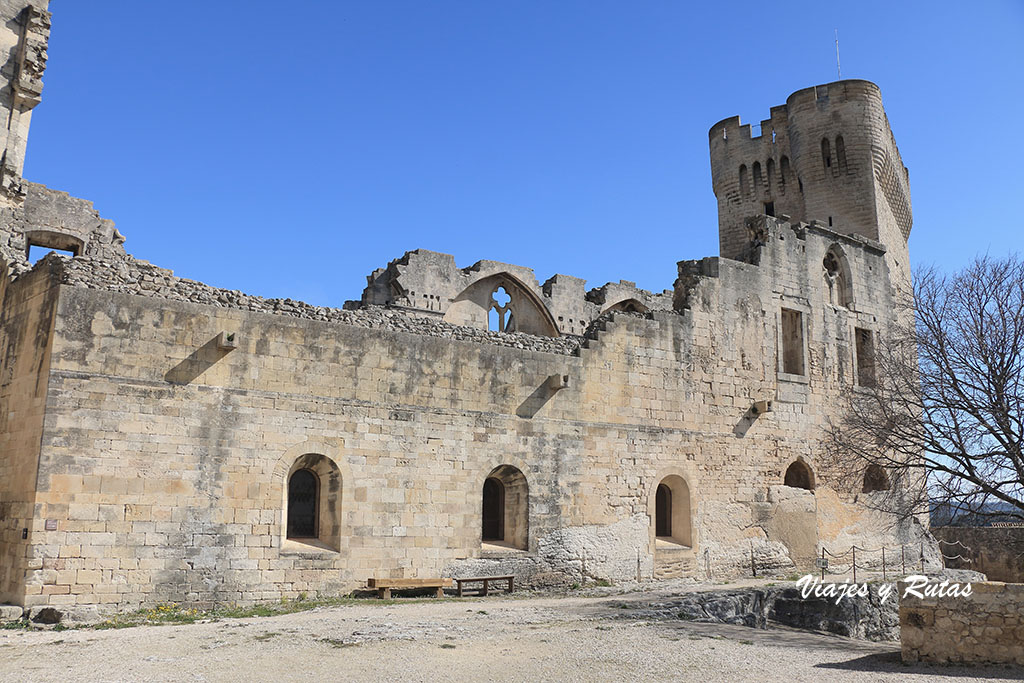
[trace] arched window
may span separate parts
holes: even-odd
[[[807,464],[800,460],[796,460],[786,470],[784,481],[784,485],[791,487],[812,490],[814,489],[814,480],[813,473]]]
[[[511,273],[499,272],[481,277],[470,284],[453,298],[444,315],[444,322],[498,332],[519,332],[541,336],[557,337],[560,333],[557,323],[536,289],[524,283]]]
[[[739,169],[739,178],[740,194],[744,197],[748,195],[749,191],[749,184],[747,168],[745,164],[742,164]]]
[[[654,491],[654,505],[652,511],[655,536],[659,542],[665,541],[684,546],[692,546],[692,532],[689,488],[685,479],[678,475],[669,475],[660,481]]]
[[[307,469],[299,469],[291,475],[288,485],[288,505],[287,538],[294,538],[311,539],[317,537],[318,511],[318,495],[319,483],[315,474]]]
[[[837,163],[839,172],[845,173],[847,170],[847,164],[845,148],[845,144],[842,136],[840,135],[836,137],[836,149]]]
[[[831,155],[831,148],[829,140],[827,138],[823,138],[821,142],[821,149],[823,164],[825,168],[831,168],[832,164]]]
[[[775,163],[773,159],[767,159],[766,167],[768,190],[769,193],[773,192],[775,188]]]
[[[787,156],[782,156],[780,160],[779,190],[780,194],[785,194],[787,181],[789,181],[792,173],[790,163]]]
[[[505,511],[505,496],[504,486],[500,480],[494,477],[489,477],[484,481],[482,500],[482,540],[487,541],[504,541],[505,537],[504,523]]]
[[[834,305],[849,308],[851,300],[851,282],[845,258],[834,246],[827,251],[822,263],[825,289],[825,300]]]
[[[760,162],[754,162],[752,167],[753,175],[753,189],[755,196],[763,191],[763,181]]]
[[[492,292],[491,297],[489,315],[489,329],[493,331],[504,332],[511,332],[515,331],[515,323],[512,308],[512,299],[503,286],[499,286]]]
[[[867,467],[865,471],[863,487],[862,491],[866,493],[889,490],[890,486],[888,477],[884,469],[880,466],[876,464],[872,464]]]
[[[519,469],[510,465],[502,465],[493,469],[484,480],[481,499],[481,539],[483,543],[496,544],[518,549],[526,550],[529,544],[528,529],[528,485],[525,477]]]

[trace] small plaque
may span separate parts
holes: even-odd
[[[815,567],[821,569],[828,569],[828,558],[816,558]]]
[[[58,527],[58,523],[56,519],[46,519],[45,522],[45,531],[56,531]]]

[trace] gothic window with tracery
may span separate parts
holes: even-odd
[[[823,260],[823,276],[826,288],[826,298],[828,303],[845,308],[849,306],[849,279],[842,260],[834,251],[830,250],[826,254]]]
[[[491,295],[490,305],[488,318],[489,320],[489,329],[493,331],[504,332],[515,332],[515,324],[512,299],[506,290],[504,286],[498,286]]]

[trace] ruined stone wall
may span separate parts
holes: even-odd
[[[850,347],[854,325],[883,327],[889,292],[870,283],[885,273],[884,251],[862,239],[766,220],[758,266],[720,259],[680,263],[679,310],[605,316],[582,339],[499,335],[384,310],[339,311],[217,290],[128,258],[118,261],[78,258],[64,262],[53,346],[32,539],[41,566],[28,570],[29,604],[134,606],[162,601],[252,601],[350,591],[372,576],[422,577],[510,567],[531,583],[598,578],[617,580],[704,572],[725,576],[747,571],[752,547],[763,570],[806,566],[821,541],[833,547],[893,533],[855,504],[859,484],[831,480],[819,458],[821,431],[838,397],[854,383]],[[338,471],[339,532],[319,545],[283,539],[287,475],[297,459],[309,454],[324,456]],[[501,464],[521,471],[529,489],[526,549],[484,547],[480,539],[483,480]],[[689,547],[654,539],[654,490],[672,475],[687,482],[692,525]],[[782,306],[805,312],[807,371],[803,378],[780,373],[778,320]],[[826,249],[841,245],[849,257],[855,295],[849,309],[824,304],[819,266]],[[799,458],[812,467],[818,482],[814,492],[781,486],[786,467]],[[772,399],[772,411],[754,415],[752,405]],[[234,348],[223,348],[221,333],[234,334]],[[551,377],[568,378],[565,388],[553,388]],[[56,268],[62,260],[50,256],[41,267]]]
[[[945,560],[948,567],[973,570],[985,574],[991,581],[1024,582],[1024,525],[1015,527],[933,527],[932,531],[936,538],[951,545],[943,545],[942,549],[944,554],[953,558]]]
[[[0,463],[0,601],[20,604],[24,601],[26,571],[42,570],[38,533],[42,531],[34,513],[37,468],[46,405],[53,323],[59,288],[59,267],[49,262],[10,284],[5,271],[0,278],[0,294],[3,304],[0,320]],[[32,574],[38,578],[26,591],[39,594],[43,591],[41,575]]]
[[[0,0],[0,91],[0,114],[4,123],[3,153],[0,157],[0,207],[17,205],[24,196],[21,178],[32,110],[40,101],[43,86],[41,78],[46,67],[47,55],[46,51],[50,27],[50,14],[46,11],[49,0]]]
[[[1007,663],[1024,665],[1024,585],[995,582],[975,582],[971,584],[972,595],[965,597],[917,597],[904,595],[906,584],[900,583],[900,634],[903,661],[907,662],[960,663]]]

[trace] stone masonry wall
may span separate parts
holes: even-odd
[[[339,311],[215,290],[134,260],[107,263],[80,257],[63,263],[49,378],[25,601],[28,605],[105,605],[121,609],[157,602],[244,602],[345,592],[376,576],[414,577],[471,572],[495,563],[524,568],[539,582],[587,577],[620,580],[710,570],[718,577],[746,572],[752,547],[762,566],[784,571],[808,562],[818,541],[841,552],[848,543],[881,537],[898,544],[881,521],[855,504],[859,483],[840,482],[821,469],[816,445],[837,399],[854,382],[850,349],[853,325],[884,327],[888,291],[871,286],[871,273],[885,273],[881,250],[825,231],[771,222],[759,266],[717,259],[681,264],[680,311],[656,311],[648,315],[612,314],[591,329],[587,340],[464,333],[462,328],[382,310]],[[340,534],[333,547],[283,539],[287,473],[307,453],[326,457],[340,472]],[[480,497],[484,479],[499,464],[522,471],[528,485],[528,547],[494,552],[482,547]],[[653,538],[654,490],[670,474],[683,478],[689,487],[693,545],[665,548]],[[805,313],[807,372],[802,378],[779,373],[778,315],[784,305]],[[847,310],[824,304],[819,270],[824,251],[839,242],[854,269],[854,301]],[[799,458],[813,468],[818,484],[813,493],[781,486],[786,467]],[[772,398],[773,411],[754,416],[751,405]],[[220,333],[235,333],[234,349],[218,348]],[[551,389],[551,375],[569,377],[566,388]],[[54,255],[37,270],[62,264]]]
[[[907,662],[962,663],[1008,663],[1024,665],[1024,584],[1012,584],[996,582],[976,582],[971,584],[972,595],[965,597],[917,597],[904,595],[906,584],[900,583],[900,633],[903,660]]]
[[[59,263],[50,262],[9,284],[4,272],[0,278],[0,291],[4,303],[0,320],[0,464],[0,601],[20,603],[24,600],[26,573],[42,569],[42,563],[34,549],[37,542],[34,506],[38,463],[46,404],[52,331],[59,290]]]

